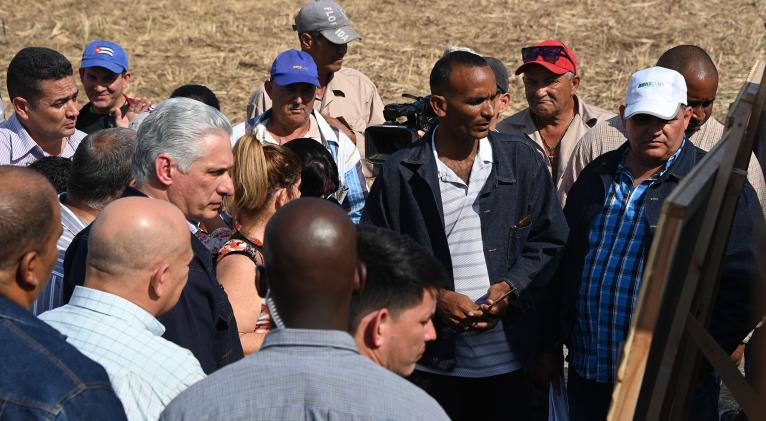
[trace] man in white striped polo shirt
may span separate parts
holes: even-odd
[[[495,77],[484,58],[468,52],[457,51],[446,55],[438,61],[431,73],[431,105],[439,119],[439,125],[416,142],[391,156],[373,186],[363,216],[363,222],[386,227],[409,235],[429,248],[451,274],[451,282],[441,285],[437,305],[437,340],[429,346],[411,379],[435,397],[453,420],[533,419],[528,371],[536,352],[539,328],[534,309],[541,288],[547,281],[548,266],[563,246],[568,231],[544,162],[533,143],[527,138],[490,132],[489,128],[497,91]]]

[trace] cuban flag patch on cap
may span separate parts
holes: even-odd
[[[94,53],[99,54],[104,54],[108,55],[112,57],[114,56],[114,50],[108,47],[99,46],[94,49]]]

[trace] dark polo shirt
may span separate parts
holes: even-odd
[[[76,128],[79,130],[89,134],[102,129],[117,127],[115,113],[105,114],[96,113],[92,110],[91,103],[89,102],[81,108],[76,121]],[[127,100],[124,105],[119,109],[124,116],[128,111],[130,106]]]

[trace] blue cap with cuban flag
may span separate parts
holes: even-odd
[[[279,54],[272,64],[271,71],[271,81],[280,86],[285,86],[296,83],[307,83],[318,87],[320,86],[316,64],[311,56],[306,52],[290,49]]]
[[[115,43],[102,40],[96,40],[89,43],[84,49],[80,66],[81,68],[102,67],[116,73],[120,74],[128,70],[128,61],[127,56],[122,47]]]

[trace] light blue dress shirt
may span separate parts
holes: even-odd
[[[109,293],[77,285],[69,304],[41,314],[40,318],[66,336],[68,341],[85,355],[102,365],[106,370],[113,388],[122,402],[129,420],[156,420],[166,405],[186,388],[205,377],[203,370],[191,352],[161,337],[165,328],[154,316],[130,301]]]

